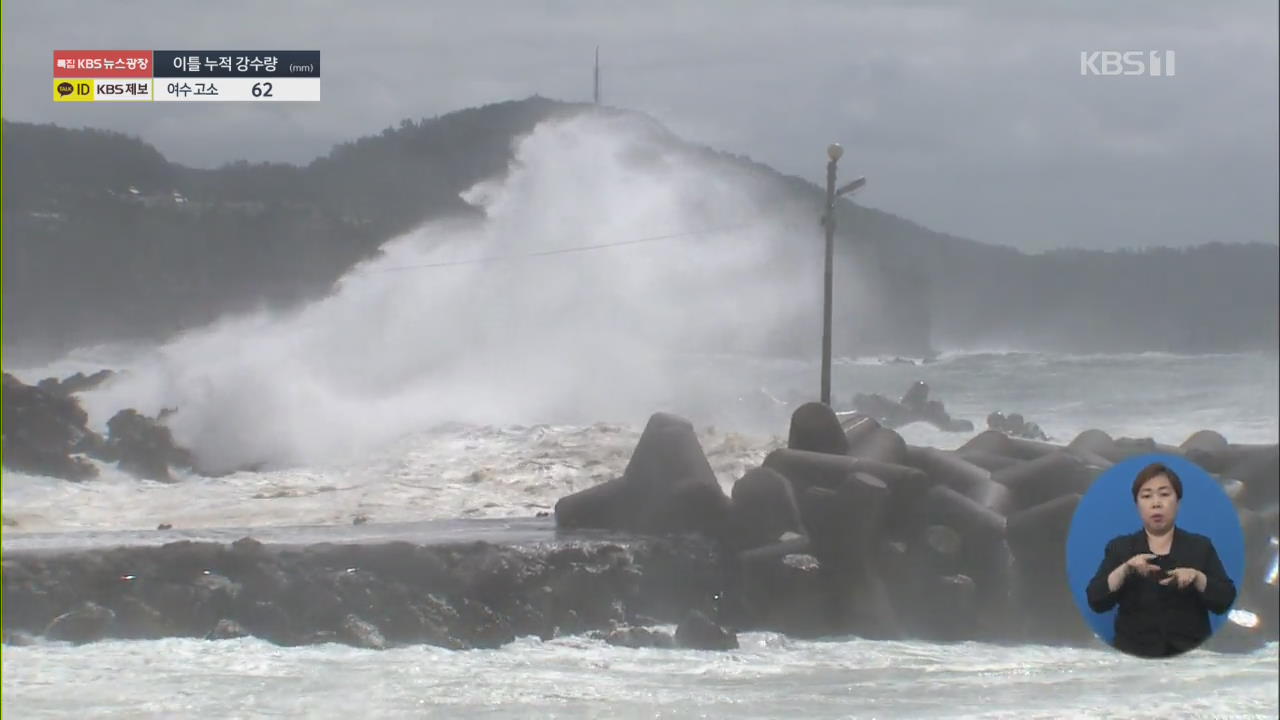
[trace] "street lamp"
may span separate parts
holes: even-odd
[[[822,223],[825,230],[824,300],[823,319],[821,386],[821,403],[831,406],[832,317],[833,271],[835,220],[835,200],[840,196],[854,192],[867,184],[865,177],[860,177],[838,188],[835,186],[837,163],[843,154],[843,148],[837,143],[833,143],[826,148],[829,159],[827,166],[827,189],[825,210]]]

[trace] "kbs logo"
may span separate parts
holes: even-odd
[[[100,80],[95,82],[95,89],[94,93],[96,102],[109,101],[124,101],[151,100],[151,81],[121,81],[117,82]]]
[[[54,77],[62,79],[89,76],[97,78],[149,78],[152,74],[152,51],[106,50],[100,51],[54,50]]]
[[[94,80],[54,79],[54,102],[92,102],[94,98]]]
[[[1175,53],[1171,50],[1160,51],[1080,51],[1080,72],[1082,76],[1094,75],[1107,76],[1129,76],[1146,75],[1156,77],[1171,77],[1175,75]]]

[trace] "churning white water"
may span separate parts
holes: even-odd
[[[265,313],[225,319],[131,359],[126,373],[82,401],[98,424],[121,407],[132,406],[149,415],[176,407],[168,422],[180,442],[194,450],[205,468],[288,467],[351,459],[404,433],[442,422],[493,424],[550,422],[583,424],[626,418],[671,398],[706,399],[694,377],[683,371],[687,351],[756,350],[802,316],[815,328],[821,244],[793,242],[794,224],[802,219],[811,236],[814,218],[774,206],[762,211],[763,180],[674,148],[661,130],[636,119],[588,117],[544,123],[517,144],[508,173],[462,193],[484,218],[433,222],[385,244],[382,255],[351,270],[327,298],[285,315]]]
[[[164,522],[180,528],[277,525],[350,524],[359,516],[370,522],[401,522],[430,519],[530,516],[550,510],[559,497],[621,474],[647,417],[639,413],[586,425],[481,425],[452,423],[405,429],[401,435],[354,459],[211,478],[189,477],[174,485],[140,481],[106,465],[100,480],[76,483],[6,471],[3,487],[4,515],[14,531],[151,529]],[[1278,435],[1278,371],[1274,360],[1262,355],[1175,356],[1162,354],[1069,356],[1006,353],[944,356],[939,362],[916,366],[867,362],[841,362],[834,372],[837,399],[860,391],[898,395],[915,379],[925,380],[954,416],[972,420],[978,432],[990,411],[1020,412],[1060,443],[1093,426],[1119,436],[1148,437],[1176,445],[1197,429],[1212,428],[1238,443],[1275,443]],[[702,445],[725,488],[785,441],[788,407],[769,398],[812,397],[818,370],[812,363],[706,356],[686,358],[687,377],[702,379],[703,398],[718,397],[720,412],[694,413]],[[961,445],[972,433],[945,433],[922,423],[900,429],[908,442],[946,448]],[[681,409],[677,402],[655,403],[652,409]],[[276,422],[265,417],[244,430]]]
[[[686,717],[1039,717],[1276,717],[1279,670],[1276,644],[1244,657],[1200,651],[1155,665],[1106,650],[834,640],[811,642],[752,632],[741,637],[742,649],[724,654],[679,650],[628,650],[585,638],[523,639],[501,650],[456,652],[426,646],[372,652],[335,645],[283,649],[255,639],[212,642],[185,639],[3,648],[4,710],[18,717],[560,717],[571,718]],[[533,427],[453,425],[409,433],[359,460],[163,485],[110,473],[101,480],[78,484],[5,472],[4,495],[6,547],[25,546],[24,536],[57,545],[57,530],[71,543],[87,544],[76,530],[149,529],[168,521],[178,530],[201,527],[349,523],[360,514],[374,524],[434,518],[526,516],[551,507],[557,497],[621,472],[645,418],[630,423]],[[895,393],[916,377],[928,381],[954,414],[981,424],[990,409],[1019,410],[1060,441],[1089,426],[1176,443],[1197,428],[1213,426],[1238,443],[1277,441],[1277,369],[1271,358],[1247,355],[1185,357],[1162,355],[1064,357],[1018,354],[956,355],[922,367],[852,361],[836,367],[840,396],[857,391]],[[767,432],[738,433],[732,426],[699,429],[703,445],[725,486],[781,442],[786,409]],[[714,364],[780,393],[806,391],[815,375],[809,365],[720,358]],[[915,424],[902,429],[909,442],[953,447],[968,438]],[[743,413],[759,429],[766,421]]]
[[[740,635],[741,649],[725,652],[616,648],[588,638],[522,639],[500,650],[451,651],[425,646],[371,652],[334,644],[284,649],[253,638],[215,642],[185,639],[103,642],[81,647],[58,646],[4,647],[4,713],[23,718],[423,717],[550,718],[1075,718],[1256,718],[1275,717],[1277,705],[1277,645],[1271,645],[1248,656],[1215,655],[1201,650],[1165,664],[1139,660],[1108,650],[994,646],[971,643],[940,645],[846,639],[802,642],[763,632]]]
[[[621,474],[646,419],[640,414],[587,425],[481,425],[450,423],[410,430],[354,459],[211,478],[188,477],[173,485],[137,480],[105,465],[99,481],[76,483],[6,471],[3,489],[4,517],[19,530],[148,529],[167,522],[176,528],[351,523],[359,516],[370,522],[400,522],[425,519],[527,516],[550,510],[559,497]],[[851,397],[854,392],[900,393],[915,379],[925,380],[954,416],[972,420],[979,432],[991,410],[1019,411],[1061,443],[1088,427],[1099,427],[1117,436],[1150,437],[1176,445],[1197,429],[1214,428],[1240,444],[1277,442],[1277,366],[1264,355],[1177,356],[1158,354],[1074,357],[1008,353],[952,356],[921,366],[849,362],[836,366],[836,397]],[[688,358],[689,376],[707,378],[704,398],[719,392],[722,411],[695,416],[704,448],[725,489],[785,440],[788,407],[769,398],[811,396],[817,368],[808,363],[725,358]],[[946,448],[962,444],[971,434],[942,432],[924,423],[901,429],[908,442]],[[681,408],[655,404],[654,410]]]

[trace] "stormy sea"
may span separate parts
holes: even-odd
[[[113,370],[107,381],[74,394],[89,429],[105,438],[110,420],[126,407],[162,422],[201,471],[174,469],[172,482],[139,479],[111,462],[89,458],[97,477],[79,482],[5,467],[3,487],[6,621],[25,612],[28,635],[3,647],[3,711],[13,717],[549,717],[1275,717],[1277,644],[1230,655],[1201,649],[1168,663],[1138,661],[1105,648],[797,636],[746,630],[729,651],[619,647],[588,633],[521,634],[494,647],[411,641],[376,650],[331,642],[272,643],[259,634],[212,641],[199,629],[128,640],[100,633],[83,644],[50,639],[48,593],[98,592],[59,570],[94,549],[201,541],[274,545],[385,541],[527,543],[554,538],[556,501],[622,475],[653,412],[686,417],[723,491],[786,443],[793,410],[818,396],[821,255],[813,207],[765,206],[719,170],[667,149],[644,131],[580,120],[544,124],[515,144],[508,173],[464,191],[475,217],[432,221],[388,242],[341,277],[330,294],[293,308],[228,315],[160,342],[85,347],[38,366],[5,365],[30,398],[39,380]],[[1060,446],[1089,429],[1176,446],[1197,430],[1216,430],[1235,450],[1280,441],[1280,379],[1274,354],[1220,354],[1027,352],[1026,336],[953,345],[928,358],[859,350],[851,319],[891,317],[866,288],[876,264],[854,251],[841,255],[832,408],[851,412],[857,393],[897,398],[919,381],[969,431],[947,432],[923,421],[895,428],[909,446],[954,450],[985,429],[990,412],[1019,413]],[[185,576],[162,591],[195,592],[231,580]],[[1050,340],[1063,319],[1048,319],[1027,332]],[[166,611],[181,614],[183,596],[168,595]]]
[[[1242,655],[1198,651],[1158,666],[1101,648],[943,644],[839,638],[804,640],[757,631],[740,635],[740,649],[723,652],[615,647],[590,637],[522,638],[500,649],[456,651],[423,645],[375,652],[334,644],[284,648],[253,637],[211,643],[200,639],[108,640],[79,646],[49,641],[4,649],[4,710],[18,717],[341,716],[536,717],[1081,717],[1267,717],[1275,714],[1277,645]],[[644,416],[611,418],[594,424],[506,425],[452,422],[405,434],[362,456],[212,478],[186,477],[173,484],[137,480],[106,466],[95,482],[75,483],[6,471],[4,550],[169,542],[181,538],[231,540],[247,534],[283,541],[450,531],[449,520],[486,517],[489,537],[500,539],[504,530],[551,533],[548,512],[559,497],[622,473],[643,424]],[[1092,426],[1175,445],[1199,428],[1216,428],[1234,443],[1277,442],[1277,366],[1267,355],[1184,356],[1156,354],[1074,356],[991,352],[946,355],[926,365],[867,359],[836,362],[834,387],[893,394],[923,379],[954,417],[972,419],[979,430],[991,410],[1019,411],[1059,443]],[[724,488],[784,441],[787,396],[805,394],[817,378],[817,367],[804,362],[705,356],[684,358],[732,415],[699,417],[698,436]],[[950,448],[972,437],[917,423],[899,429],[909,443]],[[100,367],[107,358],[86,353],[24,374],[24,380]],[[92,391],[81,402],[94,407]]]

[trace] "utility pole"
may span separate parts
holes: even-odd
[[[596,46],[595,51],[595,57],[593,81],[593,103],[598,105],[600,102],[600,80],[599,57],[599,46]]]
[[[824,291],[821,380],[821,403],[831,406],[832,325],[833,303],[833,276],[835,220],[835,202],[838,197],[856,191],[866,184],[866,177],[860,177],[839,188],[835,186],[837,171],[837,164],[843,153],[843,148],[837,143],[833,143],[826,148],[828,156],[825,211],[822,222],[825,232]]]

